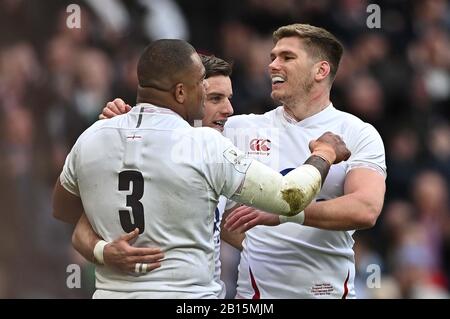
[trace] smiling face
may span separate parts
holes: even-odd
[[[269,72],[272,79],[272,90],[271,97],[275,100],[282,102],[284,104],[289,104],[294,102],[303,96],[309,93],[314,83],[313,68],[315,62],[308,54],[303,47],[302,41],[299,37],[293,36],[282,38],[278,41],[271,52],[271,62],[269,66]]]
[[[213,76],[206,79],[207,84],[205,103],[204,101],[205,109],[205,114],[203,120],[202,119],[203,126],[207,126],[216,129],[221,132],[223,132],[225,121],[226,123],[227,118],[233,114],[233,108],[230,101],[233,94],[230,77],[221,75]]]

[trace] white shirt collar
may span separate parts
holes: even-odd
[[[159,114],[174,115],[179,117],[182,118],[179,114],[168,108],[164,107],[157,106],[149,103],[139,103],[134,107],[132,108],[131,112],[138,113],[144,113]]]
[[[320,119],[327,116],[331,111],[335,109],[332,103],[330,101],[330,104],[322,110],[319,112],[315,114],[300,121],[297,120],[293,117],[287,112],[286,111],[284,106],[281,107],[281,111],[284,119],[287,123],[294,125],[304,126],[308,125],[311,121],[316,121],[314,120]]]

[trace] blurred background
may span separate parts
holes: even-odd
[[[270,97],[271,83],[267,71],[272,43],[271,33],[279,26],[297,22],[325,27],[342,41],[346,49],[332,92],[332,101],[337,108],[351,113],[374,125],[383,137],[386,149],[388,172],[386,201],[381,216],[373,229],[356,232],[357,294],[361,298],[448,298],[450,290],[450,220],[449,197],[450,169],[450,128],[449,124],[450,94],[450,6],[446,0],[388,1],[341,0],[135,0],[92,0],[76,1],[0,0],[0,192],[2,207],[0,211],[0,298],[90,298],[93,291],[93,268],[71,248],[70,239],[73,228],[51,218],[51,192],[69,150],[80,133],[95,121],[107,101],[119,96],[131,105],[135,104],[136,63],[143,47],[157,38],[180,38],[190,41],[200,53],[212,53],[234,63],[233,80],[235,114],[268,111],[275,106]],[[228,298],[233,296],[233,282],[238,254],[226,246],[223,252],[225,278],[229,287]],[[66,284],[69,264],[81,264],[81,288],[69,289]],[[368,29],[367,20],[370,14],[365,10],[371,2],[381,7],[381,28]],[[81,7],[81,28],[69,28],[67,23],[73,11],[65,12],[71,2]],[[373,264],[381,270],[380,288],[370,288],[367,281],[373,272]]]

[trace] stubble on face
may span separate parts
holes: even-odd
[[[311,73],[312,68],[314,64],[304,47],[302,40],[296,37],[288,37],[279,40],[272,51],[272,60],[277,59],[270,70],[271,75],[280,74],[284,76],[286,80],[282,85],[272,86],[271,98],[286,105],[292,104],[305,98],[311,91],[314,85],[314,79]]]

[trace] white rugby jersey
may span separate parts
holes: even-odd
[[[215,210],[214,231],[214,243],[215,247],[214,256],[215,267],[214,276],[215,281],[218,282],[221,287],[221,290],[218,295],[218,299],[224,299],[226,295],[226,288],[225,284],[221,279],[221,268],[220,251],[221,247],[220,240],[220,230],[221,222],[227,201],[227,198],[223,196],[219,197],[219,202]]]
[[[354,284],[355,272],[352,231],[335,231],[323,230],[293,223],[285,223],[275,227],[259,226],[247,231],[240,263],[237,292],[240,297],[249,298],[329,298],[355,297]],[[328,200],[343,195],[343,187],[345,176],[352,168],[363,167],[374,169],[384,176],[386,175],[384,148],[381,138],[375,128],[350,114],[336,110],[331,104],[322,111],[298,123],[288,115],[281,106],[262,115],[241,115],[232,117],[227,121],[224,134],[232,140],[237,147],[256,159],[284,174],[302,164],[311,154],[308,147],[309,141],[317,138],[327,131],[340,135],[352,153],[348,161],[332,165],[322,189],[316,200]]]
[[[156,246],[161,248],[165,254],[161,267],[141,276],[126,275],[104,266],[96,266],[96,292],[93,298],[216,298],[223,288],[215,278],[215,249],[213,224],[216,218],[215,211],[220,195],[233,196],[246,175],[223,157],[231,151],[235,154],[242,154],[231,142],[212,128],[193,128],[177,114],[167,109],[147,104],[138,104],[129,113],[106,120],[96,122],[80,136],[67,158],[60,179],[63,186],[72,193],[81,197],[88,218],[95,231],[106,240],[110,241],[139,226],[140,234],[133,246],[140,247]]]

